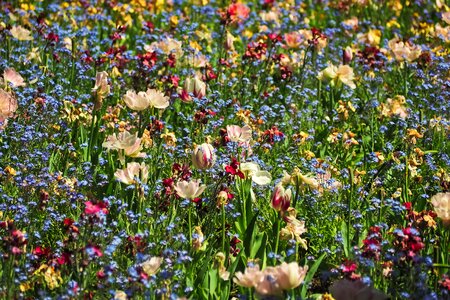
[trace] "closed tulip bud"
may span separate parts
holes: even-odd
[[[277,211],[287,211],[290,205],[291,197],[291,190],[289,189],[286,190],[282,185],[283,184],[278,184],[275,188],[274,193],[272,197],[272,207]]]
[[[195,148],[192,154],[192,162],[194,166],[198,169],[202,169],[202,170],[206,169],[211,168],[214,164],[216,157],[214,153],[214,149],[213,146],[207,143],[204,143],[199,146],[195,146]]]
[[[344,65],[348,64],[352,61],[353,57],[353,53],[351,47],[347,46],[343,51],[343,63]]]

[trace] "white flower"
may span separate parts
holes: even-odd
[[[141,264],[142,269],[148,276],[153,275],[157,273],[163,261],[163,258],[161,257],[151,257],[151,258],[142,263]]]
[[[252,181],[259,185],[266,185],[270,183],[272,179],[271,175],[268,171],[262,170],[260,170],[260,168],[258,164],[251,162],[247,162],[249,163],[241,163],[240,165],[240,169],[246,176],[247,177],[251,177]]]
[[[202,194],[206,187],[206,185],[200,185],[200,180],[191,180],[190,182],[186,181],[179,181],[174,187],[177,193],[181,198],[190,199],[194,199],[198,197]]]
[[[252,137],[252,129],[247,125],[240,127],[236,125],[229,125],[225,128],[227,129],[227,134],[230,140],[230,141],[235,142],[244,143],[250,141]]]

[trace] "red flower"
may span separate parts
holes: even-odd
[[[234,176],[238,176],[242,179],[246,178],[245,177],[241,170],[239,168],[239,162],[233,157],[230,165],[225,166],[225,171],[230,174]]]

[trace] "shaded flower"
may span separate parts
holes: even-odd
[[[163,261],[163,258],[161,257],[152,257],[139,265],[141,266],[141,267],[144,272],[149,276],[153,275],[157,273]]]
[[[334,283],[330,288],[330,292],[336,300],[382,300],[390,298],[383,293],[369,286],[366,286],[363,282],[359,281],[351,281],[346,279],[342,279]]]

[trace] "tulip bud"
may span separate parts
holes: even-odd
[[[275,188],[274,193],[272,197],[272,207],[277,211],[287,211],[290,205],[291,197],[291,190],[289,189],[286,190],[282,185],[283,184],[278,184]]]
[[[214,149],[211,145],[207,143],[204,143],[199,146],[195,146],[195,148],[192,154],[192,162],[194,166],[198,169],[206,169],[211,168],[214,164],[216,158],[214,153]]]
[[[353,57],[353,53],[351,47],[347,46],[343,51],[343,65],[348,64],[352,61]]]

